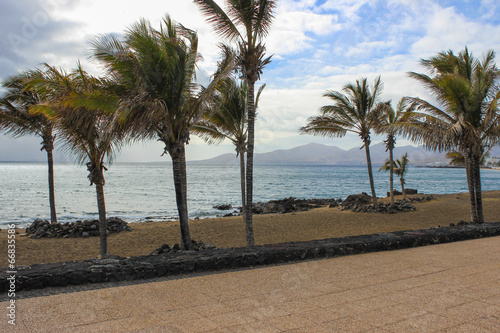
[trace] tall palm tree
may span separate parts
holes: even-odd
[[[228,75],[231,68],[229,59],[222,63],[213,81],[204,89],[195,83],[196,64],[201,58],[198,52],[198,38],[195,32],[175,22],[168,16],[162,21],[160,30],[154,29],[149,22],[142,20],[132,25],[126,32],[123,40],[111,35],[99,36],[93,40],[93,56],[105,65],[109,75],[121,85],[120,101],[118,109],[120,123],[127,125],[134,139],[157,139],[165,144],[164,152],[171,156],[173,164],[173,174],[177,206],[179,215],[182,247],[190,250],[192,246],[188,222],[187,185],[185,147],[189,140],[190,128],[201,118],[205,106],[211,97],[220,78]]]
[[[310,134],[331,137],[343,137],[349,132],[359,135],[363,143],[365,150],[373,203],[376,208],[378,207],[374,184],[369,146],[371,142],[370,133],[371,129],[378,123],[378,118],[380,114],[377,104],[383,87],[380,76],[375,79],[373,86],[368,85],[366,77],[356,81],[356,84],[350,83],[346,84],[342,91],[329,91],[323,95],[329,98],[333,101],[333,105],[326,105],[321,108],[321,115],[310,117],[307,125],[301,128],[301,134]]]
[[[218,93],[206,112],[203,119],[199,123],[193,127],[193,132],[205,139],[206,142],[214,144],[219,143],[226,139],[230,140],[235,145],[237,155],[240,159],[240,176],[242,203],[242,215],[245,219],[245,154],[247,142],[247,123],[248,109],[247,104],[248,86],[244,80],[239,84],[234,78],[228,77],[221,82],[216,89]],[[258,91],[255,104],[257,109],[260,95],[266,85],[262,85]]]
[[[396,166],[393,170],[394,174],[395,174],[400,177],[401,191],[402,195],[406,200],[406,193],[404,188],[405,182],[405,177],[408,171],[409,164],[410,162],[408,158],[408,154],[406,152],[401,158],[394,161],[395,166]],[[384,164],[379,170],[380,171],[389,171],[391,168],[391,164],[393,164],[390,160],[386,160]]]
[[[407,98],[415,105],[416,111],[409,114],[407,124],[403,126],[403,133],[413,141],[424,144],[428,149],[442,151],[457,150],[465,156],[466,172],[470,197],[471,217],[471,222],[484,223],[482,200],[480,170],[480,160],[485,150],[499,142],[500,134],[500,114],[498,110],[498,102],[500,98],[500,91],[498,83],[500,73],[494,62],[495,55],[494,51],[488,51],[482,60],[475,59],[466,47],[465,50],[456,55],[452,51],[442,52],[428,60],[421,59],[421,65],[428,71],[427,75],[413,72],[409,73],[410,77],[417,79],[429,90],[437,101],[436,105],[419,98]]]
[[[378,107],[380,108],[380,117],[378,117],[378,122],[375,128],[377,134],[385,133],[388,136],[384,142],[386,146],[386,151],[389,151],[389,160],[390,182],[390,195],[391,205],[394,205],[394,183],[393,179],[394,169],[394,162],[393,153],[396,142],[396,134],[398,130],[397,125],[401,122],[406,111],[411,111],[408,106],[408,104],[403,97],[398,103],[396,110],[391,106],[391,101],[380,103]]]
[[[120,127],[116,126],[115,117],[112,111],[117,104],[117,100],[113,93],[106,93],[112,86],[105,80],[94,77],[83,71],[80,65],[76,71],[68,73],[61,69],[45,65],[45,71],[39,71],[42,78],[31,82],[33,86],[37,87],[44,97],[45,103],[32,108],[34,112],[49,114],[55,119],[60,141],[65,151],[73,155],[79,163],[86,166],[89,173],[88,178],[91,185],[96,185],[96,193],[100,227],[100,256],[104,258],[107,254],[107,231],[104,189],[105,182],[104,171],[106,171],[105,162],[111,163],[115,155],[124,143],[124,135]]]
[[[26,89],[26,82],[35,75],[35,72],[28,72],[9,78],[3,82],[3,87],[7,90],[4,96],[0,100],[0,131],[4,131],[16,138],[27,135],[35,135],[42,138],[42,146],[41,151],[45,150],[47,154],[48,172],[49,201],[51,221],[52,224],[57,223],[57,217],[55,203],[54,174],[54,164],[53,155],[55,134],[54,133],[54,124],[48,116],[41,114],[35,115],[30,113],[30,107],[42,103],[40,96],[36,90],[32,89]]]
[[[207,17],[207,21],[212,24],[217,34],[223,38],[237,44],[237,50],[236,65],[242,79],[248,83],[248,133],[246,179],[246,199],[245,216],[247,245],[251,246],[255,244],[254,237],[252,215],[253,193],[253,171],[255,116],[255,83],[259,80],[265,66],[270,63],[271,57],[266,57],[264,39],[268,34],[274,17],[273,13],[277,0],[227,0],[225,12],[214,0],[194,0],[200,7],[202,11]]]

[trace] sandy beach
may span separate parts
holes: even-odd
[[[448,225],[469,219],[469,197],[467,193],[435,195],[436,200],[420,203],[414,203],[417,211],[392,214],[372,213],[358,213],[325,207],[302,212],[283,214],[255,215],[254,220],[255,239],[257,244],[265,244],[295,241],[300,241],[404,230],[410,230]],[[16,265],[24,265],[81,260],[98,257],[99,237],[83,238],[36,239],[23,236],[25,229],[19,229],[16,239]],[[112,234],[108,239],[108,253],[121,256],[130,256],[145,255],[164,244],[172,245],[180,240],[178,222],[151,222],[149,223],[129,223],[134,231]],[[192,239],[212,244],[218,247],[234,247],[245,246],[245,233],[244,224],[240,216],[189,221]],[[500,222],[500,191],[484,192],[484,209],[486,222]],[[7,230],[0,230],[0,247],[3,253],[7,253]],[[1,256],[0,267],[7,267],[7,256]]]

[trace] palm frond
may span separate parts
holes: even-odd
[[[230,40],[234,40],[238,38],[242,38],[237,28],[231,19],[224,10],[220,8],[216,2],[212,0],[194,0],[195,3],[199,5],[203,14],[207,17],[207,21],[213,26],[216,33],[223,38],[226,38]]]

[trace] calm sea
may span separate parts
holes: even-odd
[[[130,222],[150,220],[174,219],[177,215],[171,165],[166,163],[143,164],[139,163],[118,163],[111,166],[106,174],[105,198],[108,216],[119,216]],[[303,198],[344,198],[351,194],[370,191],[366,166],[255,166],[254,202],[290,197]],[[45,163],[0,163],[0,228],[11,222],[15,222],[24,227],[36,218],[49,219],[50,215],[48,204],[47,168]],[[240,188],[239,167],[235,165],[210,165],[188,164],[188,204],[190,217],[211,217],[227,213],[215,210],[213,205],[228,204],[240,206]],[[95,187],[88,184],[86,167],[70,164],[55,164],[56,208],[60,222],[73,221],[78,219],[97,218],[97,211]],[[408,171],[406,188],[418,188],[420,193],[441,194],[467,191],[465,171],[461,169],[413,168]],[[500,190],[500,170],[482,170],[482,184],[484,190]],[[377,196],[384,196],[389,188],[389,175],[374,168],[374,173]],[[399,181],[395,178],[395,188],[399,190]]]

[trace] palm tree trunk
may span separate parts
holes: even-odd
[[[474,173],[474,162],[468,151],[464,153],[465,159],[465,163],[467,179],[468,188],[469,192],[470,208],[470,222],[474,223],[478,223],[477,216],[477,208],[475,188]]]
[[[394,168],[393,151],[393,147],[389,147],[390,168],[390,191],[391,205],[394,205]]]
[[[49,201],[51,217],[51,223],[56,225],[57,221],[57,217],[55,203],[55,198],[54,175],[54,168],[53,153],[53,149],[47,147],[46,151],[47,155],[48,169],[48,175],[49,197]]]
[[[475,197],[476,207],[477,219],[477,223],[484,223],[484,218],[482,200],[481,180],[480,173],[480,156],[476,156],[475,158],[474,156],[474,177]]]
[[[255,110],[254,95],[255,82],[248,82],[248,93],[247,97],[248,115],[248,136],[247,155],[246,178],[246,198],[245,215],[246,237],[247,246],[251,246],[255,245],[252,216],[253,200],[253,167],[254,145]]]
[[[400,180],[401,188],[402,196],[403,194],[403,199],[406,199],[407,198],[406,195],[404,186],[405,182],[403,177],[401,176]]]
[[[240,176],[241,190],[242,210],[242,215],[245,221],[246,216],[245,211],[246,213],[245,206],[245,190],[246,192],[245,185],[245,158],[244,154],[245,154],[244,150],[239,152],[240,156]]]
[[[174,154],[170,153],[173,164],[173,173],[177,207],[179,216],[182,247],[184,250],[192,250],[192,243],[190,235],[188,218],[187,197],[187,186],[186,182],[187,178],[186,173],[185,150],[184,144],[180,144],[176,152]]]
[[[100,232],[100,255],[102,259],[107,253],[107,228],[106,213],[104,193],[104,187],[103,182],[95,182],[96,189],[99,218]],[[100,172],[102,173],[102,169]]]
[[[371,160],[369,148],[369,144],[370,144],[369,140],[364,140],[365,145],[364,143],[365,148],[367,163],[369,177],[371,190],[373,200],[373,204],[376,209],[378,208],[377,198],[376,195],[375,190],[373,177]]]

